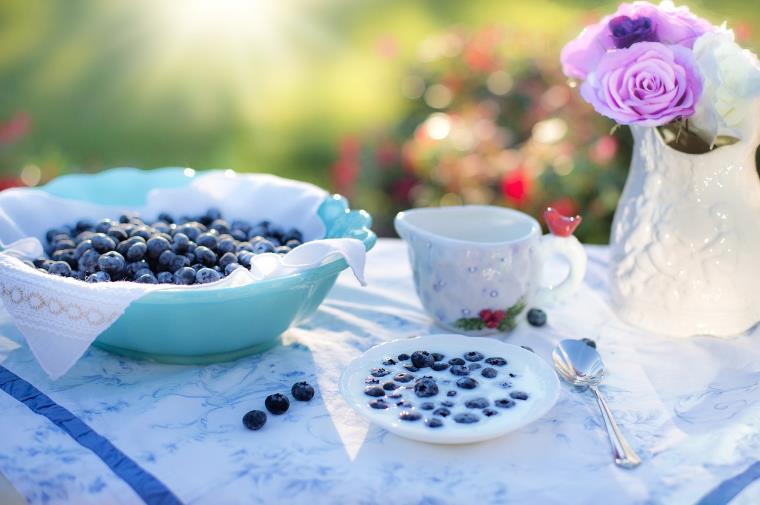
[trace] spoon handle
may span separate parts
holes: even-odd
[[[615,462],[619,466],[625,468],[633,468],[639,465],[642,461],[631,447],[620,430],[604,398],[596,385],[592,384],[590,388],[594,393],[602,414],[612,448]]]

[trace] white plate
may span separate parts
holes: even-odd
[[[363,417],[397,435],[419,441],[442,444],[460,444],[478,442],[498,437],[522,427],[538,419],[551,409],[557,400],[560,386],[556,374],[549,365],[533,353],[515,345],[507,344],[492,338],[466,336],[454,334],[438,334],[392,341],[373,347],[351,362],[341,376],[340,389],[345,400]],[[390,366],[382,365],[383,358],[390,357],[395,360],[400,353],[412,354],[416,350],[443,353],[445,362],[454,357],[462,357],[465,352],[478,351],[486,357],[503,357],[509,363],[502,367],[492,366],[500,373],[495,379],[481,377],[482,367],[469,375],[479,381],[478,387],[472,390],[459,389],[455,383],[458,378],[446,370],[438,372],[425,368],[413,373],[414,376],[433,375],[438,382],[440,392],[436,397],[420,399],[410,390],[403,391],[403,398],[411,400],[414,409],[424,417],[417,421],[402,421],[398,416],[402,409],[389,400],[391,407],[385,410],[372,409],[368,403],[375,399],[365,394],[365,379],[369,377],[371,369],[380,367],[392,370],[392,374],[379,379],[381,383],[391,380],[396,373],[403,370],[400,363]],[[476,409],[468,409],[463,404],[468,398],[487,397],[492,407],[494,398],[508,398],[511,391],[524,391],[530,395],[527,401],[516,400],[516,405],[509,409],[495,409],[499,413],[491,417],[484,416]],[[444,425],[438,428],[429,428],[424,421],[432,416],[432,411],[418,408],[425,401],[433,401],[438,409],[442,400],[453,400],[452,415],[443,419]],[[454,422],[453,415],[459,412],[478,413],[480,421],[472,424],[461,424]],[[446,396],[447,390],[457,390],[457,395],[452,398]],[[512,383],[512,388],[505,388],[502,384],[507,381]],[[451,380],[451,384],[441,384],[442,380]],[[478,361],[484,367],[491,366],[482,361]],[[509,372],[517,376],[510,378]]]

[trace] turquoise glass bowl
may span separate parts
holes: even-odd
[[[341,258],[297,274],[265,280],[239,287],[178,291],[159,291],[151,293],[133,302],[116,322],[99,336],[93,345],[106,350],[131,357],[181,364],[200,364],[229,360],[268,349],[279,342],[279,336],[292,325],[297,324],[314,313],[336,281],[338,274],[349,265]],[[141,206],[150,189],[180,187],[188,184],[196,176],[194,171],[181,168],[169,168],[146,171],[130,168],[118,168],[91,175],[68,175],[57,178],[39,189],[57,196],[108,205]],[[371,230],[371,218],[366,211],[349,209],[347,200],[337,194],[326,198],[317,211],[326,228],[326,238],[350,237],[362,240],[367,251],[374,246],[377,237]]]

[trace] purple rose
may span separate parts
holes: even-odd
[[[657,126],[665,124],[678,117],[688,117],[694,114],[695,107],[702,93],[702,79],[690,50],[680,46],[668,46],[655,42],[639,42],[626,49],[613,50],[604,54],[595,71],[591,73],[581,87],[581,94],[585,100],[592,104],[597,112],[610,118],[621,124],[636,124],[644,126]]]
[[[643,41],[660,42],[671,45],[679,45],[692,48],[695,40],[704,33],[715,29],[710,23],[694,15],[685,7],[676,8],[668,4],[657,6],[643,0],[632,3],[622,3],[615,14],[603,18],[600,22],[586,27],[578,37],[564,46],[561,53],[561,59],[564,73],[569,77],[584,79],[596,66],[607,51],[615,49],[628,47],[635,43]]]

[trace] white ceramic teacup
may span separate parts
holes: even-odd
[[[548,305],[560,301],[575,291],[585,276],[587,257],[582,246],[574,236],[541,235],[541,228],[537,220],[519,211],[495,206],[455,206],[451,207],[413,209],[399,213],[395,220],[396,231],[407,243],[416,289],[424,308],[438,324],[449,329],[474,333],[485,333],[511,330],[526,307]],[[566,278],[553,287],[544,283],[544,271],[547,258],[555,255],[563,257],[570,267]]]

